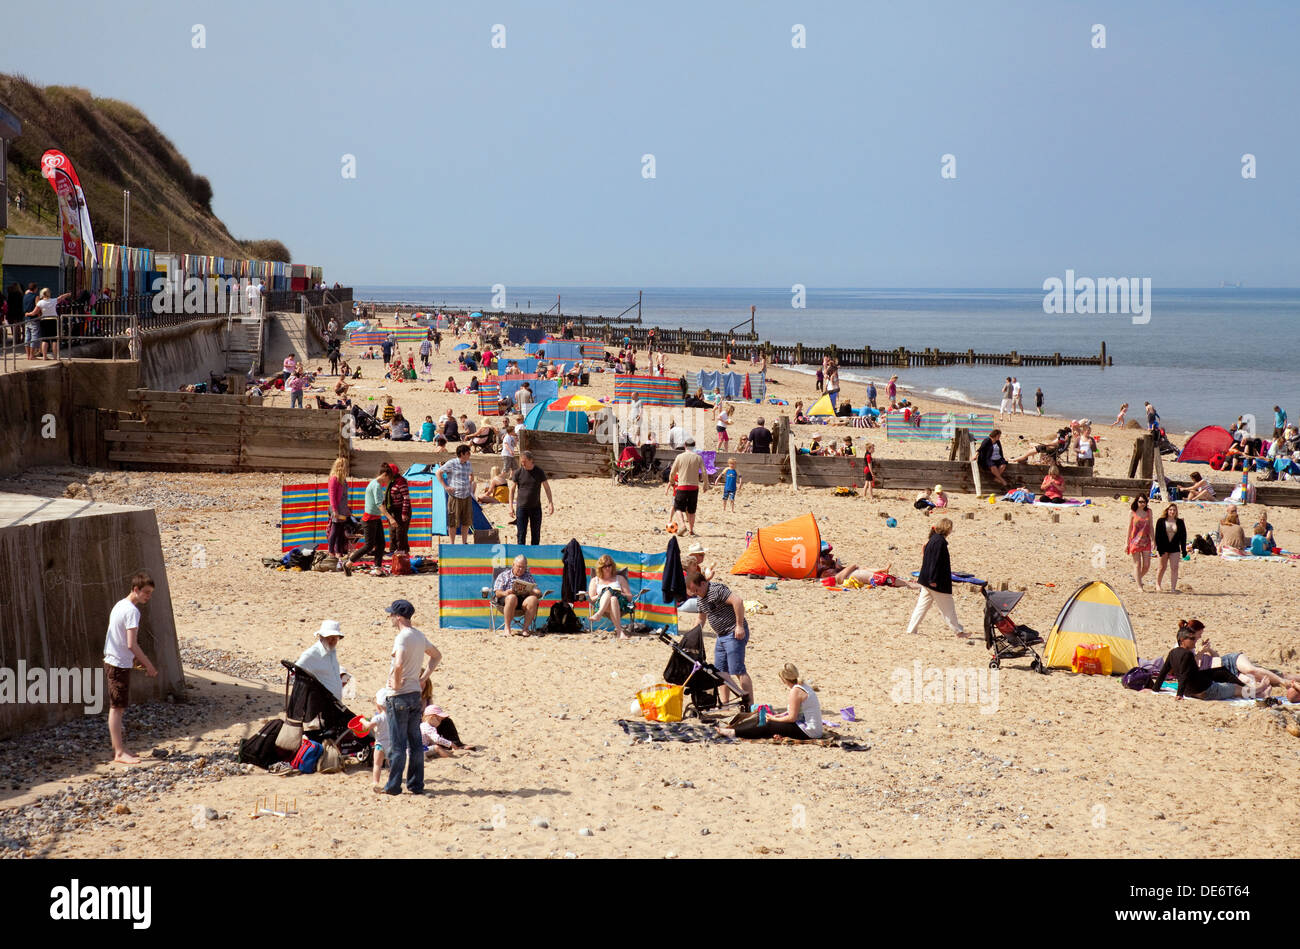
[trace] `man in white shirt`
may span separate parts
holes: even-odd
[[[421,690],[442,658],[441,654],[410,621],[415,608],[408,600],[398,599],[385,610],[397,632],[393,645],[385,710],[391,747],[385,749],[390,765],[390,775],[386,786],[374,788],[375,792],[396,795],[401,793],[404,771],[408,790],[416,795],[424,793],[424,754],[420,726],[423,709]],[[427,655],[430,659],[427,668],[422,669],[423,658]]]
[[[1025,414],[1022,398],[1022,387],[1017,377],[1013,377],[1012,382],[1012,397],[1013,411],[1019,411],[1020,414]]]
[[[110,615],[104,650],[104,667],[109,697],[109,727],[115,763],[138,764],[141,760],[126,750],[123,721],[125,711],[129,703],[130,675],[137,660],[148,676],[156,678],[158,671],[138,643],[140,620],[140,606],[149,602],[155,588],[154,580],[146,573],[140,572],[132,577],[130,595],[116,603]]]
[[[259,281],[254,281],[249,283],[247,290],[247,300],[250,315],[255,317],[260,316],[260,308],[262,288]]]
[[[533,401],[533,394],[528,382],[524,382],[516,392],[514,398],[517,411],[521,414],[526,416]]]
[[[686,430],[675,420],[672,420],[671,426],[668,432],[668,442],[671,448],[678,449],[684,448],[687,436]]]

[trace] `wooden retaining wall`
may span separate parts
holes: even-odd
[[[108,461],[133,468],[198,471],[326,471],[345,445],[341,438],[341,412],[267,407],[257,397],[143,390],[131,390],[133,418],[121,418],[116,430],[107,432]]]
[[[520,430],[520,449],[533,452],[535,462],[544,470],[549,478],[589,477],[594,478],[611,478],[613,471],[613,449],[611,445],[600,441],[595,434],[564,433],[526,430]]]

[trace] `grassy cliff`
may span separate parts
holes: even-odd
[[[137,108],[117,100],[96,98],[80,87],[38,86],[21,76],[0,74],[0,101],[23,122],[23,137],[9,144],[7,157],[10,195],[21,192],[26,206],[20,211],[10,201],[8,233],[57,235],[54,192],[40,174],[40,156],[51,147],[68,154],[85,191],[97,242],[122,243],[122,190],[131,190],[131,245],[175,252],[290,261],[289,250],[277,240],[238,240],[211,211],[212,188],[207,178],[194,172],[173,144]]]

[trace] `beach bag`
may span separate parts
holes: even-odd
[[[283,719],[275,718],[264,724],[255,735],[242,740],[239,745],[238,762],[249,763],[265,769],[282,757],[281,751],[276,745],[276,739],[284,723]]]
[[[1197,534],[1191,544],[1192,549],[1201,554],[1209,556],[1217,556],[1217,550],[1214,541],[1207,537]]]
[[[408,554],[404,553],[393,553],[391,560],[391,568],[390,573],[395,576],[410,575],[414,572],[412,568],[410,558]]]
[[[291,763],[292,767],[301,773],[306,774],[314,773],[322,752],[321,744],[304,737],[301,741],[299,748]]]
[[[1111,675],[1112,664],[1109,646],[1104,644],[1082,644],[1076,647],[1071,664],[1072,671],[1079,674],[1094,675]]]
[[[332,555],[328,555],[318,561],[312,569],[316,572],[330,572],[337,569],[338,560],[337,556]]]
[[[1221,452],[1217,452],[1212,455],[1209,460],[1210,467],[1214,470],[1221,470],[1225,459],[1225,454]]]
[[[888,586],[893,587],[901,585],[899,578],[884,570],[874,571],[870,579],[871,586]]]
[[[275,740],[276,747],[287,754],[295,754],[299,748],[302,740],[303,727],[301,722],[281,718],[283,724],[276,735]]]
[[[327,774],[338,773],[342,771],[342,756],[338,743],[331,739],[324,739],[321,743],[321,753],[315,769],[318,773]]]
[[[647,721],[658,722],[681,722],[683,715],[683,686],[661,683],[640,691],[635,695],[643,716]]]
[[[581,624],[575,612],[570,605],[561,601],[554,604],[551,609],[544,629],[545,633],[573,633],[582,631]]]
[[[1139,691],[1149,688],[1153,685],[1157,677],[1151,670],[1140,665],[1132,668],[1122,677],[1122,684],[1127,688]]]

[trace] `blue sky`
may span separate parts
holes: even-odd
[[[1300,5],[1291,3],[1119,2],[653,2],[264,2],[22,4],[6,12],[6,31],[46,40],[5,44],[0,69],[134,103],[167,134],[215,189],[213,208],[237,236],[282,238],[296,257],[349,284],[702,286],[1035,287],[1070,268],[1081,274],[1150,276],[1156,286],[1297,285],[1300,142],[1293,102],[1300,83]],[[955,154],[957,178],[940,178],[941,155]],[[1242,179],[1242,154],[1256,155],[1258,178]],[[807,48],[791,47],[793,24],[806,26]],[[206,27],[206,49],[191,47],[193,24]],[[1106,49],[1091,46],[1094,23],[1106,26]],[[341,176],[344,154],[356,155],[356,179]],[[491,48],[493,25],[505,25],[505,49]],[[642,155],[654,154],[656,178],[642,177]]]

